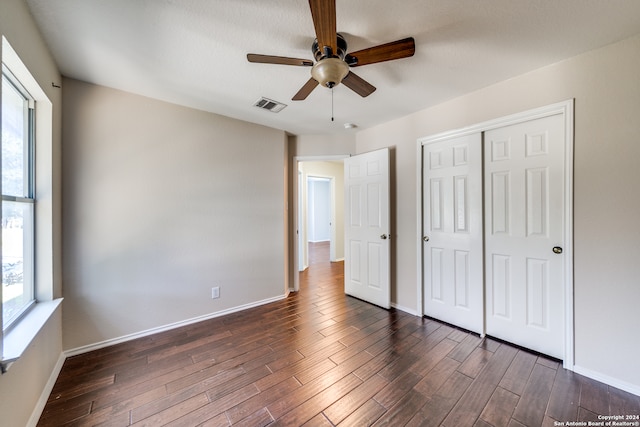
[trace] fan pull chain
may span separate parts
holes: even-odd
[[[332,86],[331,91],[331,120],[333,123],[334,119],[334,89]]]

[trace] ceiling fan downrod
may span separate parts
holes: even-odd
[[[334,119],[334,90],[332,86],[331,88],[331,120],[333,123]]]

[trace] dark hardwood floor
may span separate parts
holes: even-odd
[[[301,274],[301,291],[282,301],[69,358],[64,365],[39,422],[38,426],[229,426],[331,426],[402,425],[415,426],[528,426],[551,425],[557,422],[597,420],[598,415],[640,415],[640,398],[562,369],[557,362],[490,339],[484,339],[429,319],[423,319],[395,310],[387,311],[343,295],[343,263],[328,263],[328,256],[312,250],[309,269]]]

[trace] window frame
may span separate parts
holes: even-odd
[[[3,188],[1,194],[2,203],[7,202],[17,203],[30,206],[28,211],[30,214],[23,226],[23,295],[26,288],[29,295],[29,301],[21,307],[18,312],[8,319],[4,319],[4,307],[0,323],[2,332],[6,333],[20,321],[35,305],[37,301],[36,295],[35,266],[36,237],[35,233],[36,223],[36,202],[35,198],[36,192],[35,184],[36,158],[35,152],[36,146],[36,121],[35,100],[20,81],[11,71],[3,62],[0,76],[18,93],[24,98],[25,130],[26,137],[23,138],[26,145],[23,162],[24,169],[23,174],[23,191],[21,196],[5,194]],[[4,305],[2,298],[0,298],[0,306]]]

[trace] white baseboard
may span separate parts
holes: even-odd
[[[185,326],[192,324],[244,310],[267,304],[285,299],[288,295],[283,295],[234,307],[205,315],[173,323],[127,335],[87,345],[64,351],[64,356],[69,357],[89,352],[113,345],[133,340],[139,338]]]
[[[579,374],[592,379],[635,395],[640,396],[640,385],[628,383],[628,382],[615,378],[609,376],[580,366],[574,365],[573,367],[573,371]]]
[[[395,303],[391,303],[391,307],[409,314],[420,317],[420,314],[414,309],[409,308],[407,307],[401,306]]]
[[[37,402],[27,423],[27,427],[35,427],[38,423],[49,397],[66,359],[65,353],[61,352],[48,380]]]

